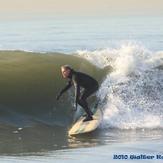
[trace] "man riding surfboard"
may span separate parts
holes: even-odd
[[[63,93],[67,91],[72,85],[75,87],[75,109],[77,109],[77,104],[78,104],[84,109],[87,114],[86,118],[82,121],[85,121],[83,122],[93,120],[92,114],[93,116],[93,114],[88,106],[87,99],[88,97],[97,91],[99,87],[98,83],[95,79],[88,75],[84,73],[80,72],[78,72],[72,69],[71,66],[67,65],[63,65],[62,67],[61,65],[61,71],[63,78],[68,79],[68,83],[67,84],[60,92],[57,96],[56,99],[59,100],[59,99]],[[80,89],[81,87],[85,89],[81,95]]]

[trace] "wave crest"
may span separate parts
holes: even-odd
[[[126,44],[128,45],[123,45],[119,48],[115,49],[108,49],[93,51],[78,51],[79,56],[86,58],[91,62],[98,66],[102,68],[111,65],[113,68],[113,72],[108,74],[104,80],[102,84],[98,93],[98,97],[100,98],[104,112],[104,120],[103,127],[119,128],[124,129],[147,128],[154,128],[163,127],[163,119],[162,121],[163,113],[163,70],[157,68],[163,65],[163,52],[152,52],[145,48],[139,45],[135,44]]]

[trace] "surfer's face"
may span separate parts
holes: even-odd
[[[62,68],[61,69],[61,70],[63,78],[68,78],[70,76],[71,70],[70,69]]]

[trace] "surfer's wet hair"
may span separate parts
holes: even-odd
[[[74,69],[69,65],[64,65],[60,67],[63,69],[68,69],[72,71]]]

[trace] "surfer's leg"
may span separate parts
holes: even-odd
[[[87,101],[82,99],[82,98],[78,100],[78,104],[82,107],[87,114],[87,116],[92,118],[93,113],[92,113],[88,107]]]
[[[87,114],[86,119],[85,117],[84,121],[88,121],[93,119],[92,116],[93,114],[88,106],[87,99],[90,95],[94,93],[97,89],[85,89],[83,93],[83,94],[79,100],[79,105],[83,107],[83,108]]]
[[[81,96],[81,100],[84,102],[87,107],[88,107],[87,98],[93,94],[98,90],[98,87],[96,87],[89,89],[85,89],[82,95]]]

